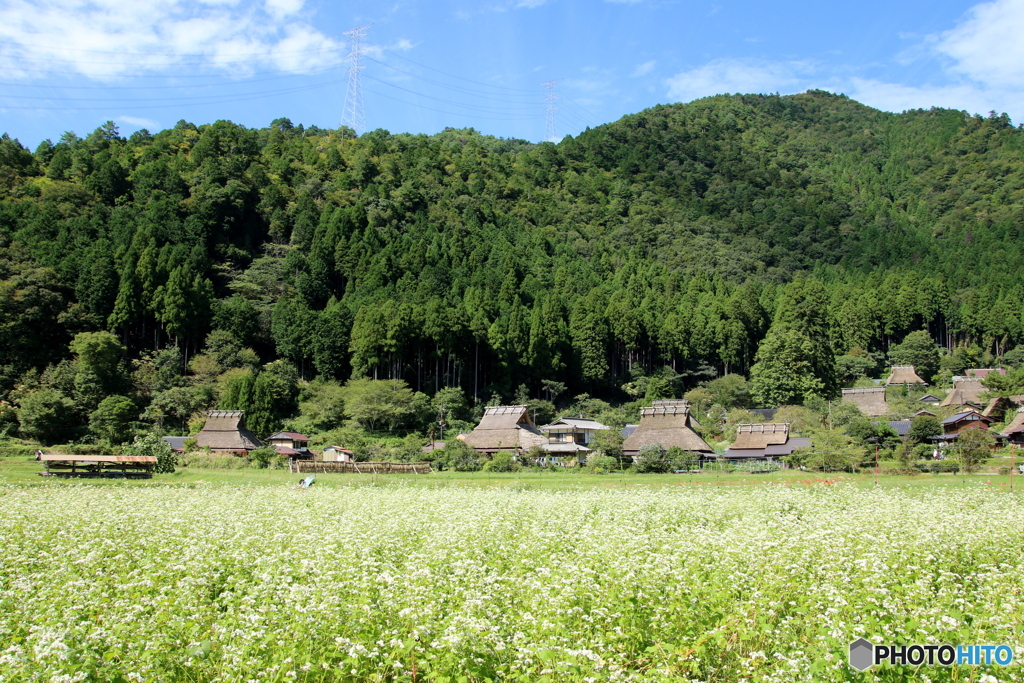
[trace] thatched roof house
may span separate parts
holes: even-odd
[[[1024,443],[1024,408],[1020,408],[1016,412],[1013,419],[1003,432],[1004,435],[1008,436],[1011,442],[1017,444]]]
[[[479,451],[488,452],[511,451],[524,451],[536,446],[540,447],[548,443],[547,437],[536,428],[525,405],[487,407],[480,423],[463,439],[466,444]]]
[[[986,402],[980,398],[981,394],[987,390],[979,378],[963,377],[954,377],[954,389],[947,395],[940,405],[944,407],[953,406],[971,405],[979,408],[985,405]]]
[[[660,445],[666,449],[677,446],[688,451],[712,453],[713,449],[693,430],[694,424],[690,416],[688,401],[656,401],[654,406],[642,408],[640,423],[623,444],[624,455],[632,457],[638,454],[641,448],[648,445]]]
[[[790,455],[798,448],[810,446],[810,439],[803,437],[790,437],[789,423],[758,423],[756,424],[741,424],[737,426],[737,437],[732,446],[725,454],[725,459],[764,459],[771,460],[776,458]]]
[[[890,409],[886,401],[886,387],[867,387],[861,388],[842,389],[842,401],[855,404],[866,416],[881,416],[889,413]]]
[[[245,426],[243,411],[220,410],[212,410],[207,412],[208,418],[203,428],[196,436],[197,447],[204,448],[208,447],[211,451],[242,453],[254,450],[263,446],[260,440],[250,431]]]
[[[907,365],[905,366],[893,366],[889,377],[886,382],[887,385],[916,384],[928,384],[918,376],[915,371],[914,366]]]

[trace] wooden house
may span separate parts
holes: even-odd
[[[197,446],[201,448],[208,448],[214,452],[221,452],[243,454],[263,446],[262,442],[250,431],[245,427],[244,411],[218,410],[212,410],[207,412],[207,420],[203,428],[195,437]]]
[[[595,434],[599,431],[611,429],[609,427],[589,418],[580,418],[562,417],[549,424],[538,428],[547,437],[548,443],[543,446],[544,450],[553,453],[589,452],[591,443]]]
[[[810,439],[805,437],[794,437],[790,435],[789,423],[758,423],[737,425],[737,437],[732,446],[726,451],[725,458],[730,461],[775,460],[792,454],[796,449],[810,446]]]
[[[666,449],[678,446],[687,451],[709,454],[714,451],[694,430],[695,424],[691,419],[689,405],[687,401],[657,401],[654,406],[641,408],[640,423],[623,444],[624,455],[628,457],[636,456],[643,447],[649,445],[659,445]]]
[[[467,445],[480,452],[493,453],[503,451],[522,452],[534,447],[542,447],[548,443],[548,439],[534,424],[525,405],[487,407],[480,423],[463,439]]]
[[[867,387],[865,388],[858,388],[842,389],[842,401],[855,404],[866,416],[881,416],[889,413],[890,409],[886,401],[886,387]]]
[[[898,385],[915,384],[926,385],[927,383],[916,374],[914,366],[908,365],[902,366],[893,366],[890,375],[886,381],[887,386]]]
[[[290,432],[282,431],[274,434],[267,438],[267,442],[276,449],[279,454],[294,458],[312,458],[313,454],[308,449],[309,438],[297,432]]]
[[[929,393],[917,399],[918,402],[924,403],[932,405],[937,406],[941,403],[942,399]]]
[[[943,432],[941,436],[930,437],[931,441],[950,443],[955,442],[962,433],[970,429],[977,429],[986,430],[996,421],[975,410],[967,410],[955,414],[941,421]]]

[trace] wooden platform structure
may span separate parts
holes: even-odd
[[[428,474],[432,471],[429,462],[404,463],[400,462],[353,462],[291,459],[289,463],[289,470],[293,473],[349,473],[372,474]]]
[[[157,462],[157,457],[147,456],[79,455],[53,454],[39,453],[38,458],[44,463],[45,471],[39,473],[41,476],[152,478]]]

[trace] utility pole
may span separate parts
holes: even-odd
[[[349,61],[350,65],[346,72],[348,76],[348,85],[342,120],[342,125],[346,125],[353,130],[356,136],[365,130],[365,116],[363,102],[363,96],[360,75],[365,67],[361,65],[361,56],[366,54],[367,50],[361,47],[361,41],[367,30],[374,24],[370,23],[342,33],[349,38],[350,50],[345,59]]]
[[[545,109],[546,115],[546,133],[545,140],[553,142],[557,142],[556,134],[555,113],[558,108],[554,103],[562,98],[554,93],[558,85],[563,79],[556,79],[540,84],[545,88],[547,95],[543,101],[549,106]]]

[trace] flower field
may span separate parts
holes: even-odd
[[[459,489],[403,486],[334,488],[70,486],[0,487],[0,681],[239,681],[567,681],[1024,680],[1024,509],[1022,498],[986,487],[916,491],[858,489],[848,486],[540,491],[494,488]],[[1015,648],[1011,667],[883,668],[860,674],[846,665],[847,645],[859,636],[886,643],[1007,643]]]

